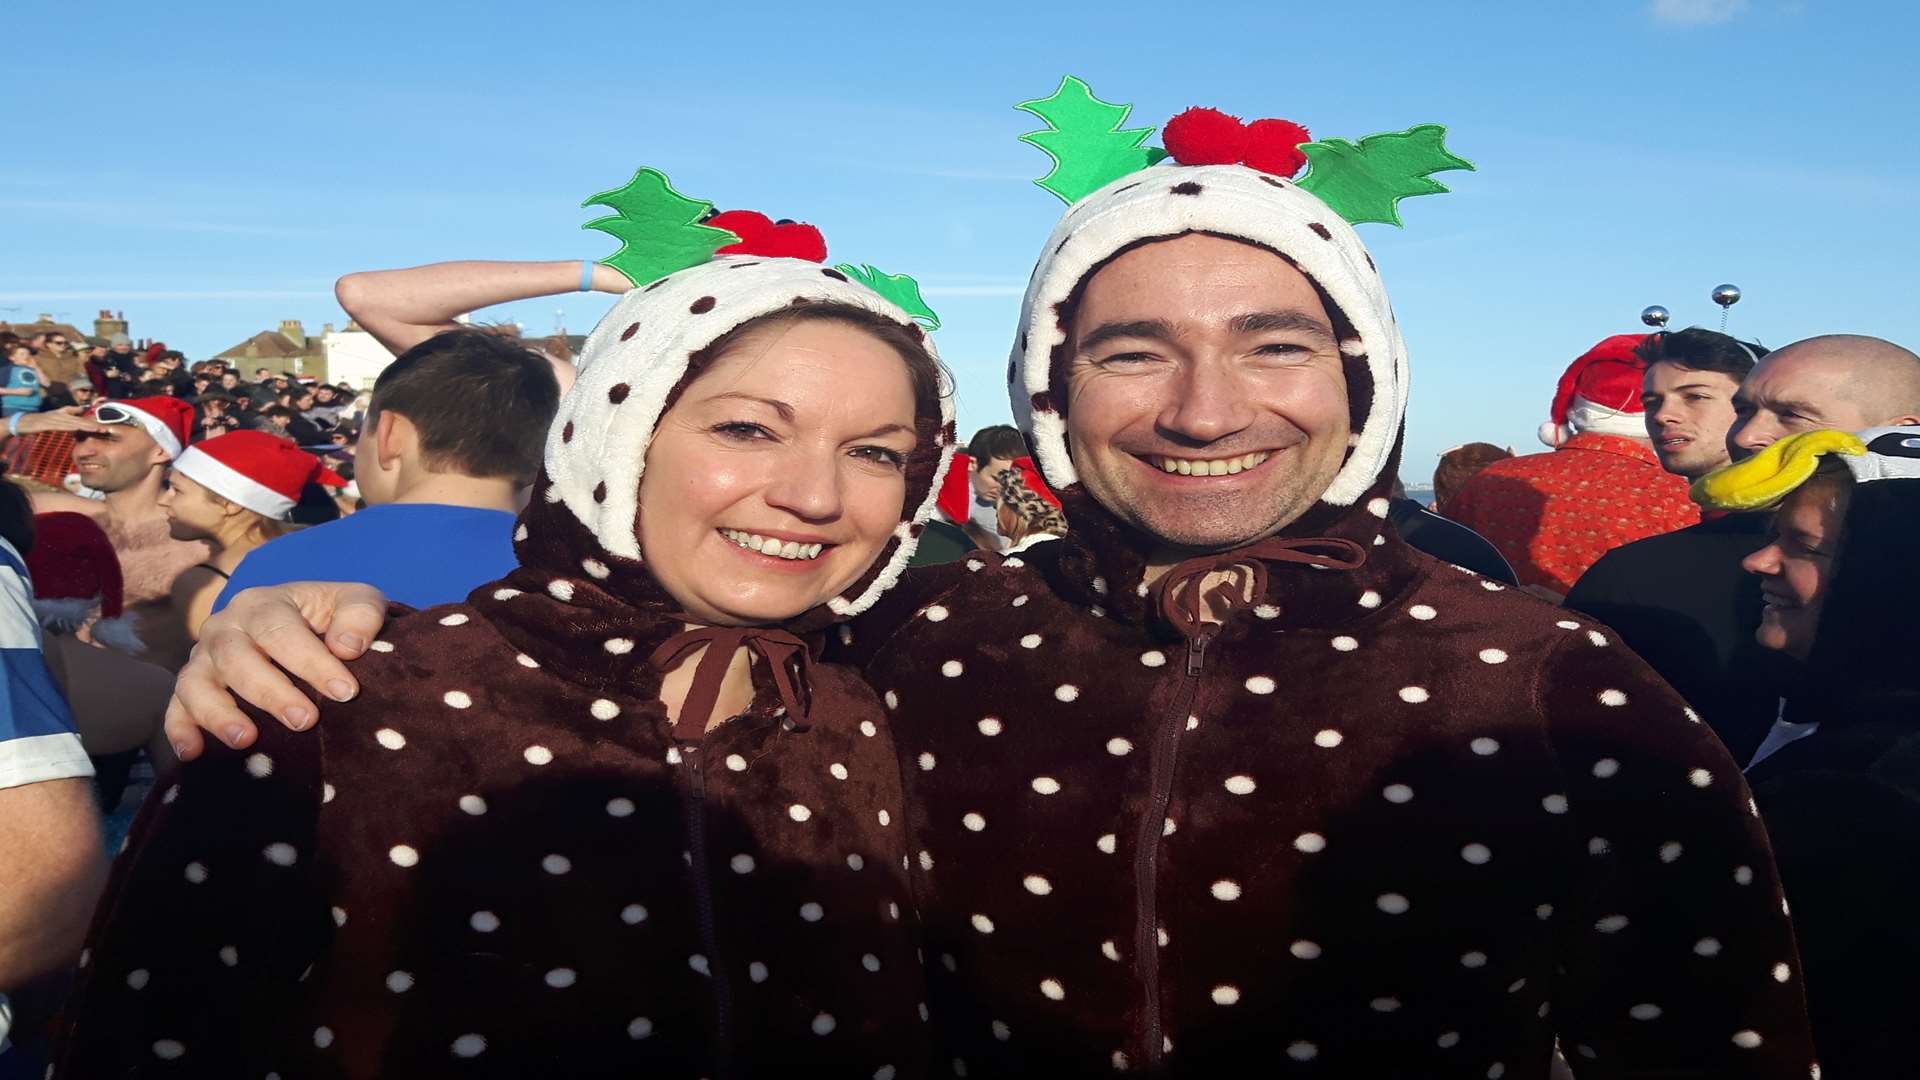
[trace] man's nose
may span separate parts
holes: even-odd
[[[1241,382],[1221,365],[1203,361],[1187,365],[1170,388],[1171,399],[1166,402],[1157,419],[1157,424],[1163,431],[1195,444],[1210,443],[1232,435],[1252,424],[1253,411]]]

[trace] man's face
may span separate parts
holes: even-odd
[[[1727,436],[1730,456],[1740,461],[1780,439],[1802,431],[1825,429],[1856,431],[1873,426],[1880,419],[1869,411],[1868,403],[1859,401],[1848,383],[1847,367],[1842,356],[1787,350],[1765,356],[1743,381],[1733,399],[1736,418]]]
[[[1733,396],[1739,387],[1738,381],[1723,373],[1692,370],[1667,361],[1651,365],[1643,378],[1642,404],[1648,434],[1666,472],[1694,479],[1728,463],[1727,432],[1734,421]]]
[[[269,374],[269,369],[263,367],[257,369],[254,374],[256,381],[267,381]]]
[[[1196,234],[1137,247],[1104,266],[1088,282],[1069,334],[1067,427],[1074,464],[1089,493],[1123,520],[1176,550],[1226,550],[1273,534],[1311,507],[1338,473],[1345,455],[1350,428],[1346,382],[1329,313],[1309,280],[1278,255],[1244,243]]]
[[[74,466],[83,483],[94,490],[111,493],[137,486],[155,468],[164,466],[168,460],[165,453],[144,429],[132,424],[113,424],[100,434],[81,432],[75,434]]]
[[[69,344],[67,339],[62,335],[49,335],[46,340],[47,346],[51,349],[59,352],[63,352],[67,350]]]
[[[95,399],[95,391],[90,383],[76,383],[71,388],[71,395],[77,405],[91,405]]]
[[[984,502],[992,503],[998,499],[1000,494],[1000,485],[996,479],[1000,472],[1013,467],[1012,459],[995,457],[982,462],[973,463],[977,466],[971,477],[972,486],[977,498]]]
[[[121,357],[128,357],[132,355],[132,347],[130,343],[123,342],[114,344],[111,348],[111,352],[116,356]]]
[[[223,389],[232,390],[237,388],[239,380],[238,375],[232,372],[225,372],[220,377],[220,384]]]

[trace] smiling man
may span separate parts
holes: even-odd
[[[1748,760],[1770,727],[1786,673],[1792,669],[1752,640],[1762,606],[1756,580],[1740,568],[1741,560],[1765,543],[1766,515],[1715,514],[1693,526],[1630,543],[1607,553],[1581,576],[1567,597],[1567,605],[1612,627],[1701,714],[1740,763]],[[1729,462],[1727,434],[1736,420],[1734,402],[1743,380],[1768,350],[1713,331],[1693,328],[1649,336],[1638,352],[1648,365],[1641,392],[1648,435],[1665,471],[1691,481]]]
[[[1765,840],[1733,761],[1676,696],[1605,628],[1413,551],[1386,524],[1408,386],[1407,356],[1382,280],[1352,227],[1289,180],[1242,166],[1155,166],[1107,185],[1073,206],[1048,240],[1025,301],[1008,374],[1014,406],[1045,480],[1062,497],[1069,533],[1006,558],[984,555],[914,573],[842,639],[886,704],[908,792],[906,819],[929,978],[928,1016],[954,1076],[1248,1075],[1543,1077],[1556,1042],[1598,1075],[1805,1078],[1813,1067],[1792,937]],[[228,619],[317,686],[352,675],[288,626],[326,622],[334,649],[355,655],[380,622],[371,597],[334,591],[326,618],[262,597]],[[238,716],[204,679],[214,672],[281,717],[301,699],[249,649],[233,647],[181,683],[201,723],[224,732]]]

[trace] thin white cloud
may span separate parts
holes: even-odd
[[[0,292],[0,302],[81,301],[125,302],[138,301],[231,301],[332,299],[333,292],[321,290],[133,290],[104,287],[84,290],[39,290]]]
[[[1729,22],[1744,12],[1748,6],[1748,0],[1652,0],[1649,13],[1655,21],[1671,25],[1694,26],[1714,25]]]

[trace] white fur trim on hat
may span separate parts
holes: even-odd
[[[164,421],[150,413],[127,402],[113,402],[126,409],[133,419],[160,447],[167,455],[169,459],[179,459],[184,449],[177,435]]]
[[[798,299],[849,304],[910,325],[907,312],[832,268],[808,261],[746,255],[721,257],[626,293],[596,326],[581,351],[576,381],[562,401],[546,443],[545,468],[558,500],[616,557],[642,558],[635,523],[646,452],[670,393],[687,372],[692,357],[727,332],[755,318],[788,308]],[[902,520],[900,543],[877,578],[857,596],[830,600],[834,613],[850,616],[868,608],[903,572],[917,544],[909,526],[923,523],[933,514],[941,477],[953,451],[950,445],[942,448],[941,466],[921,503]],[[943,429],[953,421],[952,393],[943,375],[940,409]],[[596,501],[594,491],[603,484],[604,500]]]
[[[1573,399],[1568,411],[1567,426],[1576,432],[1605,434],[1631,438],[1648,438],[1644,412],[1626,411],[1607,407],[1577,395]]]
[[[1372,400],[1347,460],[1320,500],[1335,506],[1350,506],[1376,481],[1387,464],[1403,421],[1408,379],[1406,351],[1382,281],[1353,228],[1328,206],[1291,182],[1241,165],[1189,166],[1160,165],[1122,177],[1069,208],[1049,238],[1023,302],[1010,394],[1014,417],[1026,434],[1046,482],[1057,490],[1077,482],[1058,402],[1045,409],[1035,408],[1035,396],[1048,392],[1052,351],[1066,338],[1055,312],[1088,273],[1128,245],[1147,238],[1203,231],[1248,240],[1285,254],[1328,295],[1360,338],[1340,345],[1344,356],[1364,355],[1373,381]],[[1192,186],[1194,194],[1175,194]]]
[[[173,464],[174,470],[194,480],[219,495],[247,509],[276,520],[285,520],[295,507],[296,501],[249,477],[195,446],[187,449]]]

